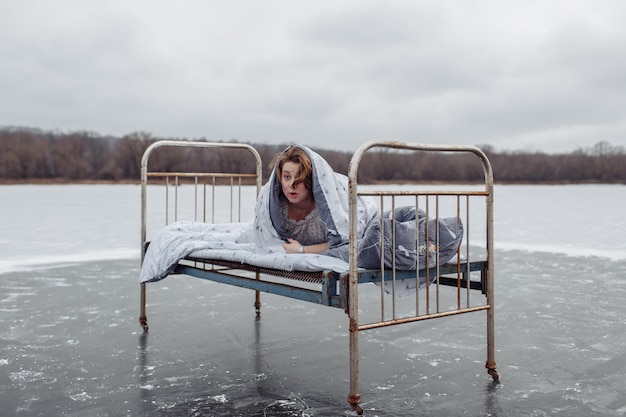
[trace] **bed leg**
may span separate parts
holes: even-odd
[[[487,290],[487,301],[490,306],[487,312],[487,360],[485,366],[487,369],[488,373],[493,379],[495,381],[499,380],[500,374],[496,371],[495,350],[495,322],[494,318],[495,314],[494,309],[493,269],[487,271],[488,278],[487,281],[489,284]]]
[[[350,392],[348,396],[348,402],[353,410],[359,415],[363,415],[363,410],[359,405],[361,398],[359,391],[359,369],[358,371],[359,364],[358,341],[358,336],[359,338],[357,320],[353,318],[350,318],[349,346],[350,350],[349,354],[350,358]]]
[[[260,317],[261,312],[260,310],[261,306],[260,295],[260,291],[255,291],[255,301],[254,305],[257,318],[258,317]]]
[[[140,312],[139,321],[144,331],[148,331],[148,328],[146,312],[146,285],[147,284],[144,283],[140,284]]]
[[[348,397],[348,402],[353,410],[357,412],[358,415],[363,415],[363,410],[361,406],[360,408],[360,394],[350,394]]]
[[[495,362],[490,362],[488,360],[485,366],[487,369],[488,374],[492,377],[494,381],[498,381],[500,376],[496,369],[496,365]]]

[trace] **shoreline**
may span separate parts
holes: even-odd
[[[141,180],[120,180],[122,181],[114,180],[69,180],[60,178],[42,179],[34,179],[12,180],[0,178],[0,185],[129,185],[141,185]]]
[[[0,177],[0,185],[141,185],[141,180],[108,180],[96,179],[70,180],[61,178],[39,179],[29,179],[11,180]],[[494,181],[494,185],[626,185],[626,182],[618,181]],[[417,181],[395,180],[386,180],[363,183],[359,185],[395,185],[412,184],[435,185],[447,185],[451,184],[462,185],[482,185],[482,182],[468,181]],[[187,182],[181,181],[181,184]]]

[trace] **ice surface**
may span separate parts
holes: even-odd
[[[0,264],[6,267],[0,278],[0,416],[106,416],[354,416],[346,401],[349,385],[347,319],[343,311],[262,294],[262,319],[255,319],[252,292],[205,281],[181,277],[148,286],[149,333],[143,333],[138,323],[139,187],[125,186],[2,186]],[[366,416],[583,416],[618,417],[626,414],[626,334],[624,330],[626,311],[626,255],[619,256],[625,223],[620,209],[626,205],[624,186],[496,186],[496,358],[501,379],[497,384],[485,373],[485,318],[482,312],[361,333],[361,393]],[[124,252],[137,250],[135,258]]]

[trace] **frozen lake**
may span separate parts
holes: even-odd
[[[354,415],[346,403],[348,388],[347,317],[341,311],[263,294],[263,318],[255,321],[252,292],[188,278],[172,279],[149,285],[150,333],[144,335],[138,324],[139,219],[140,187],[133,185],[0,186],[0,416],[331,416]],[[626,247],[625,230],[626,187],[617,185],[505,186],[495,188],[496,306],[496,359],[502,380],[494,384],[485,371],[484,314],[473,314],[366,332],[361,335],[361,392],[366,416],[626,416]]]
[[[0,196],[2,203],[0,210],[0,248],[2,255],[0,259],[0,273],[45,265],[109,259],[135,259],[139,257],[140,187],[136,185],[23,185],[19,186],[0,186]],[[517,185],[513,186],[495,186],[495,240],[497,249],[547,252],[578,256],[598,256],[613,260],[626,259],[626,217],[621,209],[626,206],[626,187],[618,185],[590,185],[544,186]]]

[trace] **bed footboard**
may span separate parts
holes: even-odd
[[[352,157],[349,168],[350,252],[348,313],[350,336],[350,390],[348,401],[361,415],[359,385],[359,332],[376,328],[480,311],[485,311],[487,315],[487,359],[485,365],[489,374],[495,380],[499,379],[495,358],[494,315],[493,226],[493,174],[488,158],[479,148],[467,146],[445,146],[386,141],[371,141],[361,146]],[[457,253],[456,264],[449,269],[436,263],[435,271],[426,270],[426,286],[422,289],[417,285],[413,303],[404,312],[400,311],[397,284],[404,276],[395,269],[396,249],[395,240],[396,230],[391,231],[392,261],[393,267],[387,271],[381,264],[381,271],[372,274],[368,280],[379,282],[381,290],[378,316],[368,321],[363,316],[364,305],[360,304],[359,285],[363,280],[363,275],[359,274],[357,213],[358,199],[364,197],[377,198],[381,214],[387,210],[394,214],[396,206],[407,203],[423,209],[428,217],[440,218],[445,210],[454,212],[458,220],[465,222],[465,238]],[[477,187],[457,187],[441,186],[440,189],[425,190],[423,186],[405,185],[394,191],[382,190],[358,184],[358,174],[366,153],[375,148],[452,155],[467,155],[478,160],[482,168],[484,182]],[[442,286],[452,286],[451,298],[446,298]],[[429,232],[435,234],[435,242],[438,247],[439,239],[438,229]],[[472,289],[480,289],[480,297],[472,297]],[[472,281],[472,274],[479,274],[478,283]],[[423,255],[428,257],[429,247],[425,246]],[[485,262],[473,262],[477,257]]]

